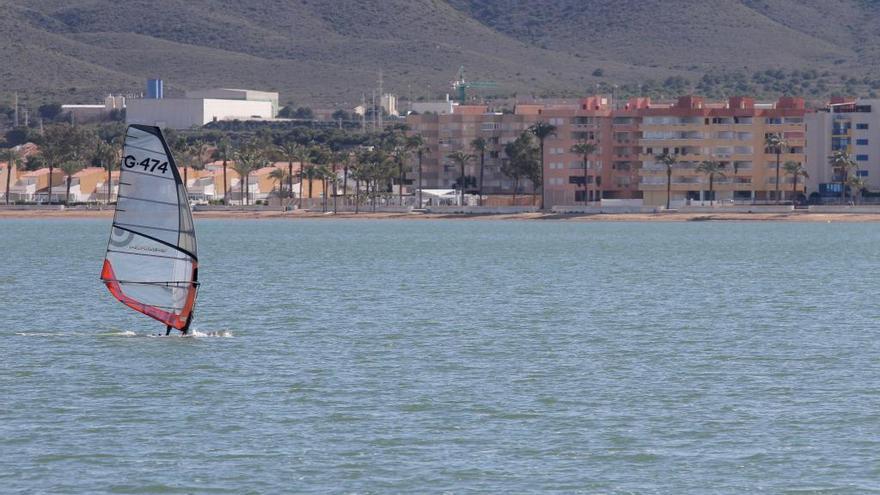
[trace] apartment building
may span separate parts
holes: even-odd
[[[880,99],[853,99],[835,98],[824,108],[807,116],[807,140],[806,167],[810,176],[806,183],[809,192],[818,192],[823,198],[836,198],[842,195],[843,177],[829,165],[829,158],[835,151],[844,151],[859,165],[855,173],[865,180],[868,189],[873,190],[880,188],[880,106]]]
[[[411,134],[421,134],[430,150],[423,156],[423,183],[426,188],[449,189],[457,183],[461,171],[446,157],[450,153],[459,150],[471,151],[470,144],[475,137],[483,137],[488,143],[484,183],[484,194],[511,194],[513,182],[501,173],[505,145],[537,122],[543,121],[556,126],[556,132],[545,140],[544,155],[545,205],[572,205],[604,199],[643,200],[644,204],[657,206],[666,204],[666,167],[654,158],[664,152],[676,156],[678,162],[673,166],[671,196],[673,204],[714,200],[750,202],[775,200],[776,189],[776,155],[764,146],[766,136],[773,134],[783,137],[788,145],[780,157],[780,164],[790,161],[805,162],[805,108],[803,99],[784,97],[773,103],[757,103],[749,97],[734,97],[725,102],[708,103],[698,96],[686,96],[671,104],[654,104],[647,98],[633,98],[616,107],[607,97],[593,96],[572,102],[541,102],[517,105],[512,113],[490,112],[486,106],[460,106],[450,115],[411,115],[407,119]],[[696,171],[697,164],[707,160],[720,161],[724,175],[716,177],[710,195],[708,178]],[[780,198],[787,199],[792,195],[792,178],[780,172]],[[596,150],[585,159],[571,148],[578,143],[592,143]],[[476,159],[465,171],[466,176],[477,177],[479,164]],[[531,185],[526,182],[519,192],[530,192]],[[805,186],[799,182],[797,192],[802,195]]]
[[[490,112],[486,105],[460,105],[450,114],[410,114],[406,120],[410,134],[421,134],[427,149],[422,158],[422,184],[424,189],[454,189],[460,176],[460,168],[448,158],[449,154],[459,150],[474,153],[471,143],[478,137],[485,139],[487,146],[485,156],[483,190],[485,194],[510,194],[513,189],[513,181],[501,173],[504,145],[512,141],[541,117],[538,112],[531,109],[518,107],[515,113]],[[466,192],[476,192],[480,161],[478,157],[467,165],[464,176],[468,177]],[[521,181],[520,192],[531,192],[531,185],[526,181]],[[417,171],[413,168],[408,177],[415,179]]]
[[[677,162],[672,168],[671,201],[673,205],[696,201],[737,201],[746,202],[775,200],[777,191],[776,158],[774,151],[765,147],[765,138],[772,134],[780,136],[788,143],[780,157],[780,163],[791,161],[804,163],[805,129],[804,117],[806,112],[803,99],[784,97],[772,104],[760,104],[747,97],[732,97],[725,103],[706,103],[701,97],[685,96],[672,105],[651,105],[639,111],[641,115],[640,160],[642,164],[640,185],[646,205],[665,205],[667,197],[667,167],[656,160],[656,156],[665,153],[676,156]],[[724,175],[714,178],[714,195],[709,194],[709,178],[695,170],[700,163],[708,160],[720,162]],[[792,193],[793,179],[780,170],[779,199],[789,199]],[[803,184],[799,184],[797,191],[801,195],[804,190]]]

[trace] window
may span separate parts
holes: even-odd
[[[867,161],[869,160],[869,156],[868,155],[860,154],[858,155],[856,155],[856,160],[859,161]]]
[[[869,128],[869,124],[865,123],[857,123],[856,125],[856,129],[863,130],[868,130]]]
[[[857,176],[860,177],[868,177],[869,173],[869,171],[867,170],[858,170],[857,172]]]
[[[868,139],[857,139],[856,142],[857,145],[861,145],[865,146],[869,144],[869,143]]]

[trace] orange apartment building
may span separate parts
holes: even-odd
[[[709,200],[708,179],[694,169],[703,160],[720,161],[725,177],[716,177],[713,186],[715,200],[762,201],[772,200],[775,189],[775,155],[764,148],[765,135],[782,134],[789,146],[780,161],[804,162],[804,100],[785,96],[775,103],[760,104],[748,97],[734,97],[725,102],[708,103],[696,96],[681,97],[675,104],[654,104],[647,98],[632,98],[616,109],[606,97],[593,96],[574,102],[553,102],[517,105],[512,113],[491,112],[486,106],[456,106],[452,114],[409,115],[406,120],[412,134],[421,134],[429,150],[423,156],[423,188],[451,189],[461,173],[446,155],[458,150],[474,153],[469,143],[481,136],[489,143],[484,174],[484,194],[511,194],[514,181],[501,173],[505,145],[540,120],[556,126],[556,132],[545,140],[544,171],[546,205],[574,205],[601,199],[641,199],[649,206],[666,205],[666,169],[654,159],[664,151],[676,155],[679,161],[672,169],[672,201],[677,202]],[[583,156],[571,152],[572,146],[582,142],[595,144],[598,150],[588,157],[585,188]],[[780,176],[782,198],[791,194],[791,177]],[[479,158],[466,167],[466,176],[477,177],[479,173]],[[532,187],[526,180],[519,192],[529,193]],[[476,187],[468,187],[467,192],[476,193]]]
[[[708,178],[695,169],[704,160],[720,161],[725,176],[714,179],[714,201],[775,201],[776,181],[776,155],[765,147],[765,137],[770,134],[780,135],[787,141],[788,147],[780,157],[780,164],[789,161],[805,163],[805,106],[802,98],[782,97],[776,103],[760,104],[748,97],[732,97],[725,103],[706,103],[701,97],[685,96],[672,105],[650,105],[638,110],[641,117],[639,145],[641,149],[640,187],[646,205],[665,205],[667,193],[667,171],[665,165],[657,162],[655,156],[665,152],[675,156],[679,160],[672,168],[671,200],[674,205],[689,201],[710,201]],[[791,195],[792,178],[780,172],[780,198],[784,199]],[[798,191],[803,192],[803,184]]]

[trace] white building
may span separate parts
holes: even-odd
[[[395,116],[399,116],[397,101],[397,97],[392,94],[386,93],[381,96],[380,100],[380,104],[387,114]]]
[[[856,173],[866,181],[867,188],[873,190],[880,188],[880,99],[857,99],[853,101],[831,103],[824,109],[806,116],[806,167],[810,176],[807,182],[807,193],[818,192],[823,196],[834,197],[841,195],[841,177],[836,177],[829,163],[829,157],[836,151],[844,151],[859,165]]]
[[[431,113],[441,115],[453,114],[455,104],[449,97],[449,95],[446,95],[446,99],[439,101],[417,101],[411,102],[411,111],[420,114]]]
[[[185,98],[143,99],[127,101],[126,120],[128,124],[142,124],[177,129],[183,129],[202,126],[212,121],[231,120],[272,120],[277,112],[278,93],[272,93],[248,90],[226,89],[213,89],[209,90],[187,92]]]

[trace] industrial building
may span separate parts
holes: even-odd
[[[127,124],[142,124],[174,129],[185,129],[202,126],[213,121],[234,120],[272,120],[278,113],[278,93],[241,89],[218,88],[185,92],[184,98],[165,98],[161,80],[151,80],[147,92],[150,97],[142,99],[131,99],[127,100],[126,119]]]

